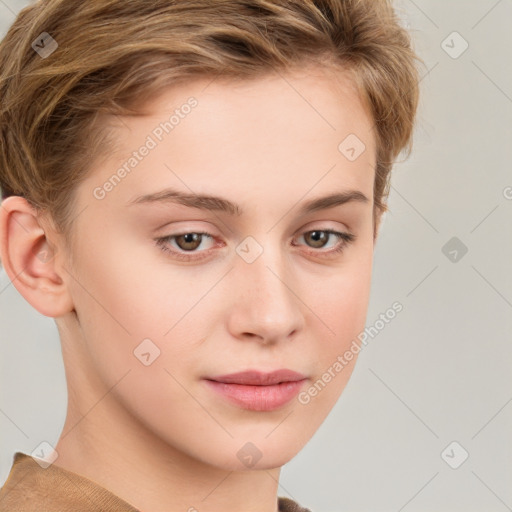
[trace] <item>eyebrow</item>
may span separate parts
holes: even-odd
[[[135,204],[156,204],[175,203],[198,209],[223,212],[233,215],[239,216],[243,215],[243,210],[240,205],[220,196],[185,193],[175,189],[167,188],[167,189],[157,192],[140,196],[128,202],[129,206]],[[352,202],[368,203],[369,199],[361,192],[356,190],[346,190],[310,200],[302,205],[298,213],[302,215],[330,208]]]

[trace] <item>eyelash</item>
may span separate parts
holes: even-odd
[[[163,252],[172,254],[172,256],[183,261],[190,261],[194,260],[198,261],[209,256],[193,256],[193,250],[189,254],[169,248],[168,241],[187,234],[195,234],[208,237],[213,239],[214,237],[208,233],[199,231],[189,231],[154,239],[156,244]],[[312,247],[312,252],[330,256],[330,255],[342,253],[348,245],[349,245],[356,239],[355,235],[349,233],[341,232],[329,229],[312,229],[301,234],[306,234],[314,232],[321,232],[334,235],[340,240],[344,241],[335,248],[327,251],[316,250]],[[199,251],[202,252],[209,252],[208,250],[206,251]]]

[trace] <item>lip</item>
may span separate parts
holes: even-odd
[[[249,370],[241,372],[229,374],[213,377],[209,377],[208,380],[231,384],[257,385],[262,386],[278,384],[284,382],[293,382],[305,379],[305,376],[297,372],[287,369],[282,369],[267,373],[256,370]]]
[[[289,370],[279,370],[268,373],[252,370],[241,372],[204,379],[207,385],[213,390],[220,394],[230,402],[244,409],[256,411],[270,411],[278,409],[291,401],[299,392],[307,378],[299,373]]]

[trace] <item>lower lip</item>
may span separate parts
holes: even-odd
[[[266,385],[262,386],[252,385],[230,384],[210,380],[206,380],[207,384],[214,390],[225,397],[231,402],[245,409],[257,411],[270,411],[275,410],[283,406],[289,402],[298,394],[306,379],[298,381],[285,382],[274,385]]]

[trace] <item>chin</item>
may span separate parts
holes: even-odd
[[[292,460],[302,448],[303,444],[299,447],[290,445],[283,445],[283,439],[276,436],[276,447],[271,443],[264,439],[257,441],[246,441],[232,440],[229,446],[225,446],[221,451],[214,454],[210,454],[209,460],[205,461],[218,468],[228,471],[249,471],[268,470],[281,467]]]

